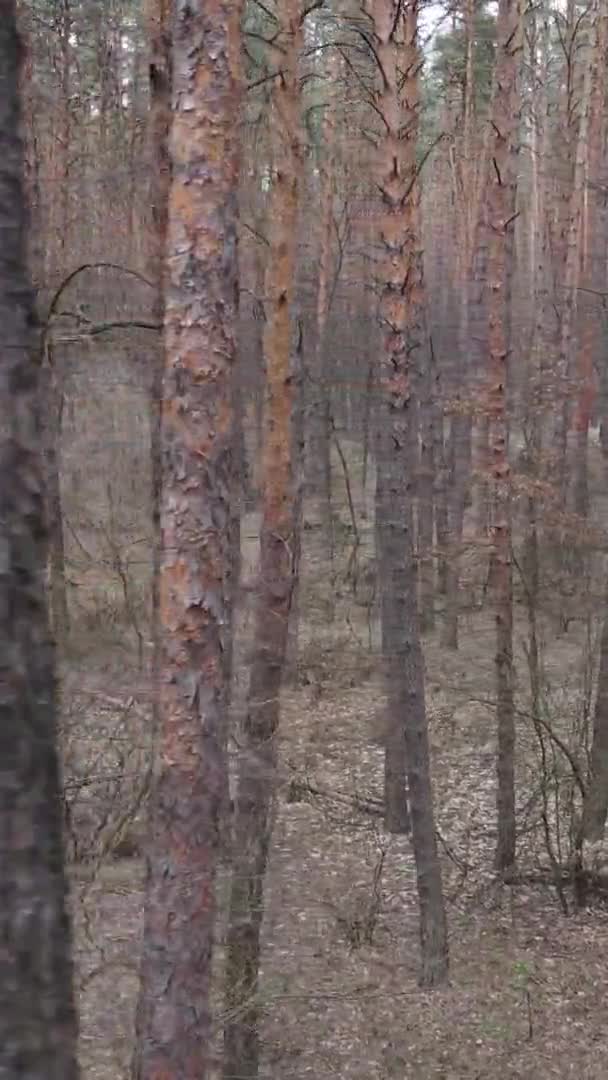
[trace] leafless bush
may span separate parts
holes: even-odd
[[[97,862],[107,856],[138,853],[139,841],[137,823],[143,809],[148,791],[151,757],[150,731],[140,704],[131,696],[123,700],[100,693],[75,693],[64,705],[64,720],[61,733],[64,765],[64,803],[69,855],[73,861]]]
[[[325,905],[334,915],[337,927],[350,949],[355,950],[365,945],[372,947],[383,905],[383,874],[387,848],[379,846],[369,882],[352,888],[349,892],[339,903],[333,900],[325,900]]]

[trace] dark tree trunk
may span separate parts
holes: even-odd
[[[165,272],[171,166],[168,146],[171,117],[171,51],[170,22],[171,0],[147,0],[146,10],[150,49],[149,76],[150,112],[148,136],[150,167],[150,224],[148,262],[149,275],[154,287],[153,310],[153,321],[162,325],[165,311]],[[161,418],[162,382],[164,363],[164,336],[160,335],[158,348],[152,353],[150,365],[150,434],[153,549],[151,618],[153,646],[152,677],[157,679],[160,668],[160,574],[161,540],[160,529],[162,474]],[[158,712],[158,687],[154,687],[153,712]],[[158,715],[154,716],[154,728],[158,727]]]
[[[73,998],[70,930],[63,859],[61,788],[57,747],[57,706],[54,653],[50,635],[44,580],[48,538],[44,525],[42,432],[39,416],[39,368],[35,356],[33,300],[26,272],[26,237],[23,153],[19,132],[18,80],[20,55],[14,0],[0,0],[0,317],[0,538],[2,553],[0,573],[0,936],[2,943],[0,990],[0,1076],[33,1080],[75,1080],[78,1074],[76,1059],[76,1018]]]

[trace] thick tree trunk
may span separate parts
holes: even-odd
[[[70,926],[67,912],[62,833],[62,799],[57,746],[57,704],[54,652],[50,636],[44,580],[48,538],[44,524],[42,431],[40,426],[38,367],[33,337],[34,307],[26,270],[26,212],[18,93],[20,52],[14,0],[0,0],[0,323],[0,540],[3,554],[0,572],[0,729],[3,733],[0,760],[0,932],[2,943],[2,975],[0,979],[0,1076],[33,1080],[76,1080],[76,1017],[73,999]]]
[[[233,3],[219,2],[211,8],[200,0],[177,1],[173,10],[173,85],[172,174],[167,247],[169,285],[165,317],[165,365],[162,411],[163,486],[161,509],[160,609],[162,642],[158,764],[152,790],[146,884],[137,1078],[195,1080],[208,1076],[212,1053],[212,1030],[209,998],[215,909],[214,884],[220,844],[219,819],[225,795],[225,742],[227,675],[225,663],[233,429],[232,384],[235,343],[236,204],[235,141],[238,131],[238,90],[231,64],[237,30]]]
[[[509,424],[508,413],[511,283],[513,272],[513,237],[516,212],[517,173],[520,108],[518,74],[521,61],[522,23],[521,0],[499,0],[498,27],[498,48],[492,111],[491,169],[488,194],[489,250],[488,272],[489,368],[486,396],[493,486],[490,502],[490,527],[496,619],[496,648],[495,657],[498,749],[497,758],[497,843],[495,857],[497,870],[505,872],[514,866],[516,837],[514,780],[515,726],[513,691],[513,612],[511,534],[511,480],[508,447]]]
[[[447,978],[448,950],[440,867],[436,845],[417,595],[417,579],[412,532],[413,528],[411,466],[417,449],[413,394],[415,365],[426,345],[423,314],[424,294],[421,251],[415,211],[416,200],[407,198],[417,181],[416,148],[419,56],[417,44],[417,1],[402,6],[397,0],[375,0],[371,6],[375,47],[382,70],[382,90],[376,94],[376,104],[387,131],[377,150],[377,181],[382,194],[383,213],[378,226],[382,255],[378,268],[381,324],[385,336],[379,416],[378,493],[379,517],[377,521],[382,634],[388,698],[387,753],[386,823],[389,828],[402,823],[405,794],[404,760],[406,764],[421,920],[421,984],[433,987]],[[400,70],[404,78],[401,94],[399,86]]]
[[[280,714],[280,692],[284,672],[297,551],[293,455],[294,375],[291,362],[291,339],[298,209],[298,181],[302,166],[299,133],[299,96],[297,62],[302,31],[298,0],[286,0],[280,10],[274,57],[283,74],[272,82],[272,121],[276,144],[269,219],[271,223],[270,251],[266,281],[266,322],[264,340],[266,375],[266,400],[262,472],[263,515],[260,542],[260,572],[248,706],[242,734],[244,744],[238,764],[237,790],[234,829],[234,868],[231,886],[226,952],[226,989],[228,1017],[224,1034],[224,1077],[255,1078],[259,1068],[259,1003],[257,999],[264,884],[271,834],[276,775],[276,738]]]

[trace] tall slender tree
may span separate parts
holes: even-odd
[[[0,979],[0,1074],[7,1077],[27,1076],[35,1080],[76,1080],[76,1017],[73,997],[70,931],[63,860],[61,791],[57,747],[57,705],[54,652],[49,631],[49,617],[44,582],[48,537],[44,521],[42,439],[39,412],[39,369],[35,358],[33,296],[26,272],[26,223],[23,151],[20,133],[19,74],[21,47],[17,34],[15,0],[0,0],[0,312],[0,543],[3,554],[0,571],[0,926],[2,945],[2,975]]]
[[[149,276],[154,288],[153,317],[159,324],[163,324],[165,308],[166,254],[171,169],[169,147],[171,108],[171,32],[170,28],[171,0],[147,0],[146,12],[150,54],[149,71],[150,107],[148,141],[149,149],[150,181]],[[160,506],[162,478],[161,413],[164,337],[160,336],[160,347],[152,357],[150,369],[151,456],[153,540],[154,563],[152,577],[152,620],[156,654],[153,663],[155,673],[158,669],[160,660],[158,625],[160,597],[159,591],[160,573]]]
[[[262,521],[260,537],[260,565],[249,697],[242,735],[244,742],[238,764],[237,791],[234,830],[234,870],[231,886],[226,961],[227,1020],[224,1043],[224,1078],[254,1078],[259,1070],[259,1003],[257,999],[264,884],[272,825],[281,685],[285,663],[297,551],[297,498],[293,460],[295,393],[291,357],[292,306],[294,297],[299,178],[302,166],[302,145],[299,133],[299,95],[298,58],[302,34],[302,17],[298,0],[285,0],[277,12],[272,51],[277,70],[272,81],[271,118],[274,142],[269,217],[271,225],[269,258],[265,284],[266,314],[264,345],[266,392],[262,453]]]
[[[606,53],[608,46],[608,6],[605,0],[599,0],[591,6],[590,19],[589,96],[583,103],[589,113],[586,125],[581,121],[581,130],[585,133],[587,141],[585,187],[583,195],[583,217],[584,237],[581,267],[582,286],[600,292],[604,284],[603,261],[603,249],[606,215],[601,177],[604,158],[604,142],[606,87]],[[594,411],[596,393],[594,363],[601,334],[602,315],[596,296],[592,296],[592,306],[579,315],[579,328],[577,354],[578,398],[574,416],[574,438],[572,472],[573,507],[582,517],[589,513],[589,480],[587,467],[589,428]]]
[[[235,350],[235,294],[237,221],[235,136],[237,132],[239,96],[232,63],[238,30],[234,5],[226,0],[209,5],[199,0],[174,0],[172,15],[173,124],[171,138],[172,173],[168,229],[168,291],[165,316],[165,361],[162,414],[163,487],[161,506],[162,553],[160,571],[160,613],[162,641],[158,761],[151,799],[136,1075],[143,1080],[159,1076],[193,1080],[209,1075],[212,1047],[209,994],[215,909],[214,884],[220,842],[219,819],[224,801],[227,676],[225,661],[233,430],[232,385]]]
[[[517,176],[520,112],[519,79],[523,34],[521,0],[500,0],[498,11],[498,48],[491,118],[490,169],[487,188],[488,254],[487,300],[489,363],[486,396],[493,487],[490,502],[490,533],[496,620],[496,642],[495,657],[498,747],[497,760],[497,831],[496,864],[498,871],[508,871],[515,862],[515,817],[514,762],[515,728],[513,674],[513,616],[511,482],[508,446],[509,439],[508,388],[510,368],[511,314],[511,291],[514,257],[513,240],[516,215]]]
[[[448,944],[440,865],[436,845],[423,668],[417,600],[417,576],[413,542],[412,467],[416,450],[416,426],[414,406],[415,368],[424,351],[422,254],[415,211],[418,201],[410,196],[419,179],[416,157],[416,142],[420,56],[417,44],[418,0],[373,0],[369,7],[382,85],[375,98],[384,131],[377,144],[377,179],[382,199],[382,212],[377,228],[382,257],[378,269],[381,326],[384,334],[380,395],[376,511],[376,528],[381,596],[382,643],[387,681],[388,711],[385,788],[386,825],[393,830],[404,828],[405,769],[407,773],[420,910],[421,950],[421,983],[426,986],[437,985],[448,976]]]
[[[569,182],[564,185],[562,224],[564,250],[563,290],[560,306],[560,328],[558,361],[559,401],[555,413],[554,436],[556,461],[555,480],[559,497],[566,496],[568,475],[568,437],[572,418],[571,385],[576,374],[578,293],[581,279],[581,271],[585,198],[585,188],[587,177],[593,77],[593,58],[587,45],[583,53],[585,60],[580,96],[571,88],[575,103],[568,108],[567,129],[567,141]],[[576,31],[572,30],[571,68],[575,71],[574,54],[582,51],[582,45],[577,51],[574,47]],[[569,22],[580,26],[580,20],[569,3]],[[576,136],[570,122],[572,115],[579,117]],[[569,67],[569,87],[574,77]],[[597,10],[597,0],[592,6],[594,14]]]

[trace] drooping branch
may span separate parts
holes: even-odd
[[[40,363],[44,363],[45,357],[49,359],[47,346],[51,321],[56,314],[60,300],[67,289],[80,274],[88,270],[103,269],[110,269],[135,278],[151,288],[155,288],[153,283],[139,272],[118,264],[103,261],[82,264],[70,272],[63,280],[56,290],[50,302],[45,320],[43,324],[40,345]]]

